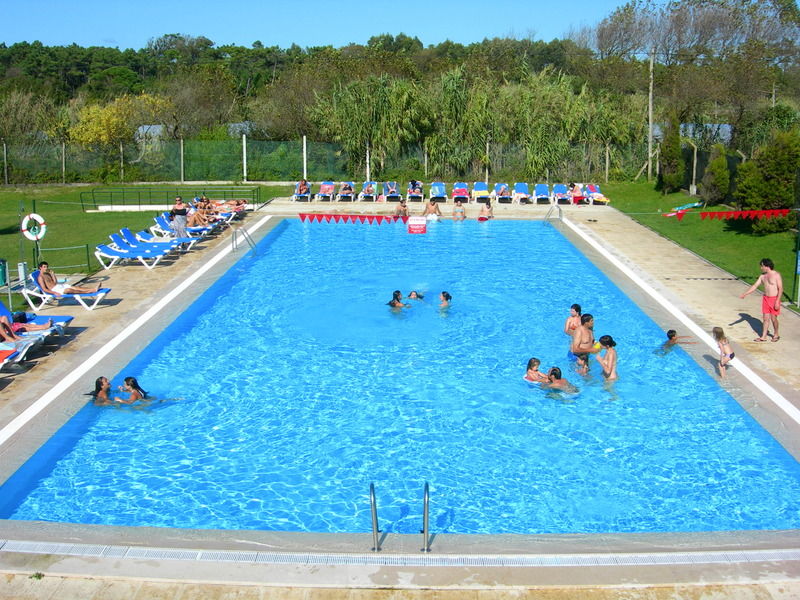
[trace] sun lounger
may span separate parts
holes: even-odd
[[[0,369],[13,362],[19,354],[17,350],[0,350]]]
[[[470,195],[469,191],[468,186],[465,182],[456,182],[453,186],[452,195],[451,195],[454,202],[457,200],[468,203],[470,199]]]
[[[26,322],[38,325],[44,325],[52,320],[52,327],[48,330],[38,330],[24,333],[23,335],[29,336],[33,336],[37,334],[50,335],[54,333],[63,336],[64,334],[64,329],[70,325],[74,318],[71,316],[61,316],[55,315],[46,317],[30,313],[26,313]],[[6,307],[4,303],[0,302],[0,316],[5,316],[10,322],[14,322],[13,313]]]
[[[474,182],[472,192],[472,196],[473,200],[479,203],[485,203],[489,202],[491,197],[488,186],[487,182]]]
[[[592,204],[606,204],[610,203],[610,199],[609,199],[603,195],[598,185],[594,184],[590,184],[586,186],[586,194]],[[700,203],[694,203],[688,206],[696,205],[700,205]]]
[[[119,262],[129,260],[137,260],[148,269],[154,268],[163,257],[167,255],[169,251],[156,252],[137,250],[125,251],[113,248],[107,245],[101,244],[96,247],[95,256],[103,267],[105,269],[109,269]],[[103,259],[107,259],[108,265]]]
[[[339,192],[336,197],[337,201],[352,201],[354,196],[353,187],[355,182],[349,181],[347,182],[342,182],[342,184],[348,184],[350,189],[349,191],[341,191],[341,187]]]
[[[543,201],[546,203],[552,203],[553,199],[550,192],[549,185],[544,183],[536,183],[534,191],[535,199],[537,204]]]
[[[325,201],[329,202],[333,200],[335,191],[335,187],[333,181],[328,180],[321,183],[319,191],[316,195],[316,199],[319,201]]]
[[[127,241],[130,237],[125,233],[126,231],[132,235],[133,235],[133,239],[146,243],[172,243],[176,245],[184,245],[185,250],[189,250],[202,239],[199,237],[175,237],[157,236],[148,231],[144,230],[138,232],[134,235],[129,229],[124,228],[121,232]]]
[[[531,201],[529,188],[527,182],[516,182],[514,185],[513,200],[520,204],[529,204]]]
[[[448,199],[444,182],[432,182],[430,185],[430,192],[429,197],[431,201],[438,202],[447,202]]]
[[[383,187],[385,200],[388,202],[398,202],[403,199],[402,195],[399,191],[398,187],[397,182],[392,181],[390,182],[384,182]]]
[[[175,237],[175,232],[168,217],[168,213],[164,213],[154,218],[156,224],[151,228],[151,232],[156,235],[161,235]],[[208,235],[214,232],[214,228],[211,226],[200,226],[190,227],[188,226],[184,228],[191,237]]]
[[[368,181],[363,183],[361,191],[358,196],[359,200],[364,201],[370,201],[374,202],[376,197],[376,189],[377,183],[373,181]],[[367,189],[371,187],[372,192],[367,192]]]
[[[76,301],[87,310],[93,310],[97,305],[111,290],[110,288],[100,288],[95,292],[87,293],[71,294],[67,293],[60,296],[55,296],[44,291],[39,284],[39,270],[34,270],[29,277],[30,283],[23,287],[22,292],[24,297],[33,310],[39,310],[43,307],[50,301],[58,301],[65,298],[70,298]]]
[[[509,186],[507,183],[496,183],[494,187],[495,200],[499,203],[512,203],[512,198]]]
[[[567,187],[566,184],[553,184],[552,194],[553,202],[557,204],[561,202],[571,203],[572,199]]]
[[[170,242],[160,243],[148,243],[136,241],[132,244],[122,238],[121,234],[113,233],[109,235],[112,243],[110,247],[123,251],[141,251],[154,253],[169,252],[176,249],[179,245]]]
[[[295,190],[292,199],[295,201],[299,201],[310,202],[312,197],[312,187],[310,182],[307,182],[308,187],[308,191],[303,193],[299,193],[300,182],[298,182],[295,187]]]
[[[44,336],[33,337],[14,342],[0,342],[0,352],[8,352],[6,359],[2,366],[18,364],[22,362],[26,359],[29,352],[36,348],[40,347],[43,343]]]
[[[412,180],[409,184],[406,197],[409,202],[420,202],[424,201],[424,184],[420,181]]]

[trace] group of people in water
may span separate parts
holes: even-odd
[[[124,381],[124,385],[118,387],[118,391],[128,394],[127,398],[117,396],[112,399],[110,395],[111,389],[111,384],[107,377],[101,376],[96,379],[94,391],[89,393],[93,398],[94,404],[100,406],[106,406],[118,404],[131,404],[148,398],[148,393],[142,389],[135,377],[125,377]]]
[[[392,299],[386,304],[392,308],[392,309],[399,310],[412,307],[412,303],[405,303],[401,290],[395,290],[392,295]],[[439,308],[449,308],[452,298],[451,294],[446,291],[442,291],[439,296]],[[405,299],[409,300],[420,301],[424,300],[424,295],[415,290],[411,290]]]
[[[578,304],[573,304],[570,308],[570,314],[564,323],[564,333],[570,337],[570,348],[568,352],[569,359],[575,362],[577,372],[585,376],[589,369],[589,356],[593,355],[601,367],[604,380],[610,382],[618,379],[616,342],[611,335],[603,335],[595,341],[594,332],[594,318],[590,313],[582,314],[582,307]],[[546,374],[538,370],[541,362],[538,358],[532,357],[528,362],[524,379],[530,383],[537,383],[543,388],[563,391],[569,393],[578,393],[578,388],[564,378],[561,369],[556,366],[551,367]]]

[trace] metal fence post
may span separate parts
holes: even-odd
[[[184,178],[184,142],[183,138],[180,138],[180,183],[184,183],[185,179]]]
[[[9,182],[8,178],[8,174],[7,151],[7,147],[4,139],[3,142],[3,152],[4,174],[4,182],[7,186]]]
[[[242,156],[243,178],[243,182],[247,182],[248,178],[247,173],[247,148],[246,135],[244,132],[242,135]]]
[[[62,141],[61,156],[62,184],[65,184],[65,167],[66,163],[65,158],[65,142]]]
[[[124,164],[123,145],[122,141],[119,142],[120,162],[120,181],[124,183]]]
[[[307,179],[307,139],[304,134],[302,137],[302,143],[303,165],[303,180]]]

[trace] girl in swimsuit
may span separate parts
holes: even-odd
[[[580,325],[582,310],[580,304],[573,304],[570,308],[570,316],[566,319],[564,327],[564,333],[571,336],[574,330]]]
[[[109,394],[110,388],[110,381],[105,377],[102,376],[97,378],[95,384],[95,389],[91,394],[94,399],[94,404],[100,406],[104,406],[112,404]]]
[[[538,370],[540,363],[539,359],[535,358],[530,358],[527,365],[526,373],[523,378],[530,383],[537,383],[549,381],[549,378]]]
[[[147,396],[147,392],[140,387],[135,377],[126,377],[124,380],[124,386],[120,386],[119,390],[124,391],[129,393],[129,397],[125,399],[116,396],[113,401],[126,404],[131,404],[139,400],[144,400]]]
[[[410,307],[410,305],[402,303],[402,292],[399,290],[395,290],[393,293],[392,299],[386,304],[393,308],[399,308]]]
[[[449,308],[452,297],[448,292],[442,291],[440,294],[440,308]]]
[[[456,200],[455,206],[453,210],[453,219],[457,221],[462,221],[466,218],[465,214],[465,210],[463,204],[461,200]]]
[[[604,335],[599,338],[599,343],[601,348],[606,351],[604,355],[597,354],[596,357],[602,368],[604,378],[610,382],[618,378],[616,370],[617,357],[617,353],[615,349],[616,343],[610,335]]]
[[[720,375],[721,379],[726,377],[727,366],[736,355],[731,350],[730,344],[721,327],[714,327],[712,330],[712,335],[718,344],[720,352],[720,360],[719,365]]]

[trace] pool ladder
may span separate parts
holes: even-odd
[[[550,220],[551,214],[555,211],[557,211],[557,218],[562,221],[563,216],[561,206],[556,203],[551,205],[549,209],[544,218],[545,223]]]
[[[248,232],[243,226],[238,228],[232,228],[232,238],[231,236],[232,249],[235,253],[239,246],[239,235],[241,235],[248,244],[251,249],[255,250],[256,246],[255,242]]]
[[[378,526],[377,506],[374,483],[370,483],[369,493],[372,524],[373,546],[371,550],[375,552],[381,551],[379,535],[381,531]],[[423,492],[423,527],[420,532],[423,536],[423,546],[420,552],[430,552],[429,519],[429,484],[425,481]]]

